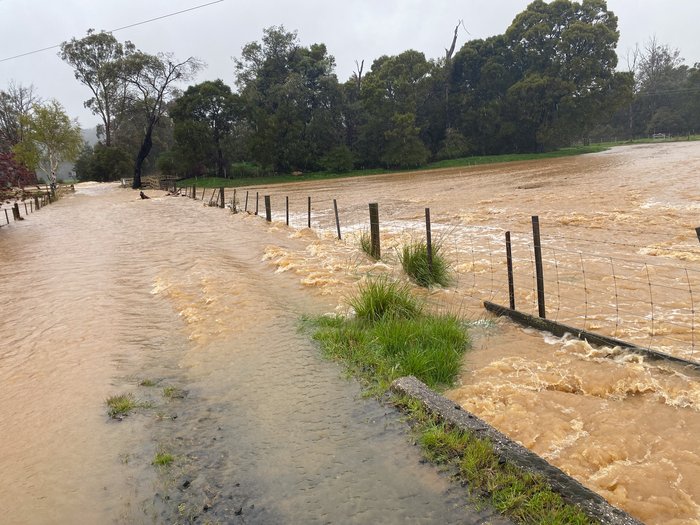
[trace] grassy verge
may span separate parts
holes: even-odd
[[[495,452],[491,443],[468,432],[449,427],[425,411],[421,403],[411,398],[395,396],[394,403],[407,413],[424,455],[434,463],[449,466],[457,480],[468,487],[471,494],[479,500],[488,502],[497,510],[517,523],[551,525],[591,525],[595,523],[578,507],[565,503],[560,495],[553,492],[544,477],[523,470],[501,460]]]
[[[213,177],[186,179],[178,182],[178,187],[183,187],[195,185],[201,188],[237,187],[269,185],[284,183],[330,179],[414,171],[473,166],[477,165],[534,160],[562,157],[604,151],[607,147],[595,145],[561,149],[556,151],[544,153],[497,155],[489,156],[478,156],[435,162],[418,169],[393,170],[383,169],[355,170],[343,173],[325,172],[315,172],[296,176],[289,174],[283,174],[271,176],[238,178],[233,179]]]
[[[349,302],[355,312],[355,317],[321,317],[305,320],[306,328],[310,329],[327,357],[344,362],[350,373],[362,379],[369,393],[379,395],[386,393],[392,380],[405,375],[413,375],[434,389],[452,384],[459,373],[463,354],[469,345],[469,338],[464,325],[454,316],[437,316],[429,314],[422,303],[413,297],[408,286],[389,281],[385,276],[368,281]],[[530,524],[561,525],[565,524],[586,525],[593,523],[579,508],[564,503],[561,497],[553,492],[544,478],[522,470],[500,459],[490,442],[463,431],[449,427],[425,411],[421,403],[411,398],[394,396],[394,403],[407,414],[425,456],[436,464],[450,465],[458,481],[469,487],[470,494],[477,500],[487,502],[500,512],[519,523]]]
[[[421,303],[412,296],[408,286],[395,283],[385,278],[377,278],[360,287],[359,293],[349,301],[356,314],[352,319],[340,316],[314,318],[306,321],[313,331],[313,338],[319,342],[325,355],[330,358],[343,361],[351,372],[361,378],[371,393],[380,394],[386,391],[393,379],[411,374],[433,388],[450,385],[459,373],[462,356],[469,344],[468,335],[462,322],[453,315],[428,315]]]

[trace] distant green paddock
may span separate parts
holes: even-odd
[[[432,163],[422,167],[400,170],[379,169],[357,170],[342,173],[324,172],[316,172],[299,175],[284,174],[262,177],[232,178],[209,177],[201,178],[189,178],[178,182],[178,187],[187,187],[196,186],[200,188],[239,187],[279,184],[284,183],[354,177],[403,172],[451,168],[466,167],[489,164],[528,161],[571,156],[604,151],[609,148],[603,145],[565,148],[551,152],[541,153],[496,155],[492,156],[478,156],[454,159]]]

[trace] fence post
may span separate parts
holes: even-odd
[[[307,217],[308,215],[308,219],[307,221],[309,230],[311,227],[311,198],[312,197],[308,196],[308,207],[307,205],[308,210]]]
[[[26,201],[22,204],[24,204],[25,212],[25,216],[27,216],[29,214]]]
[[[699,242],[700,240],[700,227],[696,227],[698,228],[695,228],[696,234],[698,238]]]
[[[508,279],[509,301],[510,310],[515,310],[514,281],[513,272],[512,252],[511,237],[510,231],[505,232],[506,246],[507,265]]]
[[[3,211],[5,212],[6,220],[8,225],[10,224],[8,210],[6,209]]]
[[[289,198],[290,197],[286,196],[286,225],[289,226]]]
[[[247,212],[248,202],[249,192],[250,191],[246,190],[245,204],[244,211]]]
[[[426,238],[427,242],[427,256],[428,268],[430,275],[433,275],[433,256],[432,243],[431,230],[430,209],[425,207]]]
[[[371,242],[370,251],[370,255],[376,259],[380,259],[381,255],[379,231],[379,224],[378,203],[369,203],[370,227]]]
[[[265,206],[266,220],[267,222],[271,222],[271,205],[270,196],[265,194],[264,199]]]
[[[15,221],[21,220],[20,219],[20,215],[19,204],[16,202],[15,202],[12,209],[13,211],[13,217]]]
[[[542,257],[540,234],[539,220],[538,216],[532,216],[532,224],[536,272],[538,306],[538,313],[540,318],[546,318],[545,299],[544,283]]]
[[[192,188],[192,198],[196,200],[196,185],[193,185]]]
[[[259,211],[259,192],[256,192],[255,212],[256,217],[257,216]]]
[[[224,187],[221,187],[220,190],[220,208],[224,208],[225,206],[225,202]]]
[[[236,188],[234,188],[232,204],[232,211],[233,213],[237,213],[236,196]]]
[[[342,240],[341,235],[341,231],[339,221],[339,217],[337,203],[336,199],[333,199],[333,201],[335,216],[337,230],[338,240]]]
[[[38,211],[40,208],[39,198],[38,195],[35,195],[34,198],[35,206]]]

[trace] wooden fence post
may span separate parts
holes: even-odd
[[[433,258],[432,241],[431,230],[430,209],[425,207],[426,236],[427,244],[427,249],[428,269],[431,276],[433,275]]]
[[[369,203],[370,227],[370,233],[371,237],[370,254],[374,259],[381,259],[381,253],[379,231],[379,224],[378,203]]]
[[[311,227],[311,198],[312,197],[308,196],[308,207],[307,205],[308,212],[307,214],[308,218],[307,223],[309,230]]]
[[[256,192],[255,212],[256,217],[257,216],[259,211],[259,192]]]
[[[40,196],[36,195],[34,197],[35,206],[38,211],[40,208],[39,197]]]
[[[507,266],[508,278],[509,300],[510,309],[515,310],[514,282],[513,271],[512,255],[511,236],[510,231],[505,232],[506,246]]]
[[[265,195],[264,198],[265,210],[266,220],[267,222],[271,222],[271,199],[269,195]]]
[[[5,212],[6,220],[8,225],[10,224],[8,210],[6,209],[3,211]]]
[[[27,216],[29,214],[26,201],[22,204],[24,204],[25,212],[25,216]]]
[[[540,235],[539,219],[538,216],[532,216],[532,223],[534,248],[536,271],[537,293],[538,301],[538,313],[540,318],[546,318],[545,299],[543,268]]]
[[[13,217],[15,221],[21,220],[19,219],[21,218],[20,215],[19,204],[16,202],[15,202],[12,209],[13,213]]]
[[[286,225],[289,226],[289,198],[290,197],[286,196]]]
[[[244,211],[247,212],[248,202],[249,192],[247,189],[246,193],[245,202]]]
[[[342,240],[341,235],[341,231],[339,221],[339,217],[337,203],[336,199],[333,199],[335,218],[336,223],[338,240]]]
[[[700,227],[696,227],[698,228],[695,228],[696,234],[698,238],[699,242],[700,240]]]
[[[233,213],[237,213],[236,196],[236,188],[234,188],[233,198],[232,203],[232,211]]]
[[[224,187],[221,187],[220,190],[220,208],[224,208],[225,206],[225,192]]]
[[[192,188],[192,198],[196,200],[196,185],[193,185]]]

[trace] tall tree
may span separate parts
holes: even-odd
[[[32,113],[24,119],[27,130],[26,138],[15,147],[15,152],[26,166],[38,169],[45,174],[54,188],[57,179],[56,174],[60,162],[67,162],[75,160],[80,154],[83,144],[82,134],[77,121],[71,120],[65,112],[61,104],[56,99],[40,105],[35,104]]]
[[[85,107],[89,109],[102,120],[102,127],[101,131],[104,135],[104,143],[109,148],[112,144],[112,139],[119,117],[125,109],[127,101],[127,85],[123,77],[118,74],[117,64],[135,51],[134,45],[128,41],[122,44],[110,33],[104,32],[96,32],[91,28],[82,39],[72,39],[61,44],[60,58],[73,67],[75,78],[90,89],[93,96],[84,103]]]
[[[10,82],[7,91],[0,91],[0,151],[9,151],[16,145],[23,141],[26,132],[24,124],[34,105],[41,102],[35,91],[33,85],[25,86],[15,84],[14,82]]]
[[[144,129],[142,141],[134,163],[134,174],[132,187],[136,189],[141,187],[141,179],[143,163],[148,156],[153,145],[153,130],[167,110],[167,105],[178,93],[174,83],[190,80],[203,65],[201,61],[193,57],[180,62],[173,58],[172,54],[160,53],[156,55],[152,55],[139,51],[135,51],[122,59],[118,64],[118,76],[129,85],[129,99],[132,106],[143,115]]]
[[[278,171],[303,170],[318,168],[318,159],[329,150],[343,142],[344,136],[341,114],[341,90],[334,72],[335,62],[323,43],[305,47],[300,45],[295,32],[288,32],[281,26],[264,29],[262,41],[249,43],[243,48],[241,58],[236,61],[237,85],[246,110],[246,116],[253,131],[249,144],[250,152],[256,160]]]
[[[220,80],[208,81],[188,88],[182,96],[175,100],[169,113],[175,124],[175,134],[179,149],[185,157],[196,163],[200,162],[215,165],[217,176],[226,176],[226,165],[225,144],[233,133],[236,123],[242,117],[238,96],[233,94],[229,86]]]

